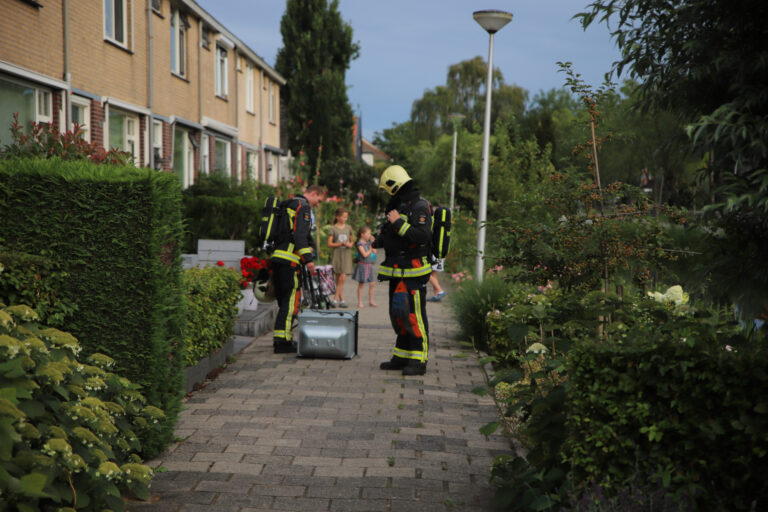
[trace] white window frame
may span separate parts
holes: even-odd
[[[245,72],[246,74],[245,81],[246,107],[246,111],[253,114],[254,112],[254,76],[255,68],[250,62],[246,62]]]
[[[220,137],[215,137],[215,143],[222,142],[226,144],[226,148],[225,152],[226,158],[226,167],[224,170],[225,176],[231,176],[232,172],[232,141],[228,139]],[[219,162],[217,161],[215,166],[219,167]]]
[[[46,89],[35,88],[36,121],[39,123],[51,123],[53,119],[52,93],[50,90]]]
[[[104,38],[120,46],[128,48],[128,10],[127,5],[129,0],[104,0],[102,5],[103,9],[104,33]],[[123,40],[117,40],[115,27],[116,19],[115,15],[118,9],[122,11],[122,32]],[[108,6],[111,17],[108,18]],[[115,7],[119,4],[119,8]]]
[[[246,169],[249,180],[258,181],[258,152],[250,150],[246,150]]]
[[[189,133],[187,129],[177,125],[173,127],[174,139],[174,146],[173,150],[174,160],[174,164],[173,169],[175,174],[177,161],[175,161],[176,149],[176,143],[180,141],[182,148],[181,154],[182,158],[181,166],[182,170],[182,189],[185,189],[192,185],[194,180],[194,148],[189,138]],[[181,138],[178,138],[180,134]]]
[[[210,175],[210,145],[209,136],[206,134],[202,134],[201,139],[201,172],[205,175]]]
[[[186,66],[187,54],[186,50],[187,38],[187,28],[181,12],[176,8],[172,8],[170,24],[171,28],[171,71],[175,74],[181,77],[186,77],[187,65]]]
[[[153,123],[152,137],[153,137],[152,145],[153,151],[157,148],[159,157],[163,159],[163,125],[162,121],[156,119],[152,121]]]
[[[276,110],[275,106],[276,96],[275,89],[277,85],[274,83],[270,83],[269,90],[269,119],[270,123],[275,123],[275,118]]]
[[[228,90],[228,62],[229,58],[228,55],[229,51],[227,47],[219,44],[217,44],[215,54],[215,94],[226,99]]]
[[[139,134],[140,120],[138,115],[132,112],[108,105],[105,113],[106,123],[106,127],[104,135],[104,144],[106,151],[110,150],[114,146],[109,139],[110,131],[110,111],[114,108],[115,112],[119,112],[125,116],[123,123],[123,130],[126,146],[118,149],[127,152],[132,155],[134,165],[139,166]]]
[[[90,122],[90,113],[91,101],[88,99],[73,95],[72,94],[70,101],[72,109],[82,109],[84,121],[80,126],[81,132],[81,138],[87,142],[91,142],[91,132],[89,124]],[[71,122],[69,129],[74,130],[74,122]],[[70,113],[70,119],[73,117]]]
[[[15,78],[10,76],[2,75],[1,80],[8,83],[24,88],[32,90],[31,98],[33,102],[34,114],[34,119],[28,120],[38,123],[52,123],[53,119],[52,90],[47,88],[41,87],[36,83],[31,82],[24,80]],[[47,114],[40,111],[41,104],[47,108]],[[29,127],[25,125],[22,127],[25,132]],[[9,118],[6,122],[10,125],[11,120]]]

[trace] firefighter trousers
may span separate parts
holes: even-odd
[[[390,320],[397,336],[395,348],[393,352],[393,361],[406,360],[402,362],[415,361],[421,363],[426,363],[428,358],[428,321],[426,311],[426,281],[420,278],[415,279],[389,280],[389,306]]]
[[[275,289],[275,293],[279,308],[274,327],[273,338],[275,342],[290,342],[292,339],[292,325],[294,317],[298,314],[301,296],[299,281],[299,267],[289,264],[275,264],[273,261],[273,273],[272,277]]]

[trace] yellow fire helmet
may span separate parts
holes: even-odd
[[[390,196],[394,196],[403,185],[409,181],[411,181],[411,178],[403,167],[397,165],[392,165],[385,170],[380,177],[379,188],[385,190]]]
[[[263,280],[255,281],[253,289],[254,295],[259,302],[266,303],[272,302],[276,300],[274,286],[270,279]]]

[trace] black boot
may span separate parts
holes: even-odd
[[[297,347],[295,342],[283,340],[273,340],[273,353],[297,353]]]
[[[426,372],[426,363],[423,363],[415,361],[410,361],[402,368],[402,375],[407,376],[424,375]]]
[[[407,360],[397,357],[392,357],[392,359],[388,361],[382,362],[380,365],[380,369],[385,370],[400,370],[404,368],[407,364]]]

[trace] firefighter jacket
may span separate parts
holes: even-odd
[[[421,197],[418,189],[414,187],[409,187],[401,190],[392,198],[386,208],[387,213],[395,208],[400,214],[400,218],[393,223],[386,221],[375,241],[373,247],[384,247],[386,259],[381,263],[378,276],[379,280],[388,280],[406,278],[422,278],[427,279],[432,270],[429,259],[431,235],[431,217],[429,203]]]
[[[312,223],[312,213],[308,202],[304,196],[298,195],[287,201],[285,205],[285,210],[280,222],[280,228],[276,245],[271,257],[271,262],[285,264],[306,264],[314,259],[313,250],[314,242],[311,235]]]

